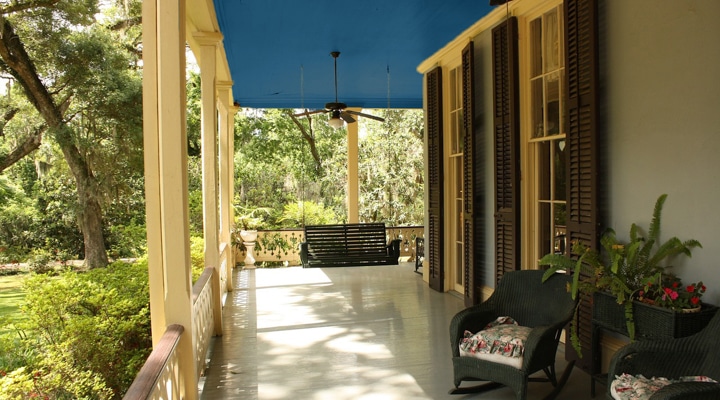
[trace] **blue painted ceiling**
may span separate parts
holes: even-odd
[[[338,51],[338,100],[351,107],[376,108],[392,108],[422,108],[422,76],[416,69],[418,65],[492,10],[487,0],[371,0],[349,1],[315,0],[213,0],[232,77],[234,99],[241,107],[262,108],[301,108],[318,109],[335,100],[333,60],[330,51]]]

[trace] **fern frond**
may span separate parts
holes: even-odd
[[[667,197],[667,194],[663,194],[658,197],[655,205],[652,218],[651,223],[648,234],[649,234],[649,240],[656,241],[659,239],[660,235],[661,215],[663,206],[665,201]]]

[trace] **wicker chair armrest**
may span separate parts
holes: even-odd
[[[716,383],[700,382],[683,382],[669,385],[661,389],[651,396],[649,400],[712,400],[720,398],[720,384]]]
[[[700,366],[705,355],[703,350],[695,346],[690,346],[689,338],[682,339],[634,342],[621,348],[612,358],[608,371],[608,376],[612,378],[626,372],[632,375],[642,374],[648,377],[655,376],[661,376],[671,379],[687,376],[701,375]]]
[[[494,320],[498,317],[497,313],[494,308],[487,302],[465,309],[457,313],[451,321],[449,330],[450,334],[451,349],[454,357],[459,357],[459,345],[466,330],[475,333],[480,331],[490,322]]]
[[[536,369],[539,367],[543,367],[546,360],[553,358],[557,350],[558,336],[558,332],[563,325],[558,326],[539,326],[532,329],[529,334],[525,342],[523,369],[527,371]],[[535,366],[528,364],[533,360],[541,363]],[[545,354],[538,356],[541,353]]]

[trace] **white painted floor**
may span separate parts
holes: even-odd
[[[280,399],[322,400],[407,399],[514,399],[513,393],[506,388],[475,395],[449,395],[453,380],[448,328],[451,317],[463,307],[461,298],[431,290],[414,271],[414,264],[403,263],[397,266],[327,268],[304,269],[299,267],[236,271],[235,290],[228,295],[223,317],[224,335],[214,339],[201,395],[202,400],[229,399],[275,400]],[[558,399],[573,400],[590,399],[589,376],[576,368]],[[528,400],[542,399],[552,388],[548,383],[530,383]],[[557,370],[561,374],[565,364],[561,348],[558,354]],[[597,398],[604,398],[604,387],[599,386]]]

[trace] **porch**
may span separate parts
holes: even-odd
[[[463,306],[461,298],[431,290],[414,271],[414,263],[402,263],[397,266],[307,269],[297,267],[273,269],[235,270],[233,280],[235,289],[228,293],[223,312],[223,335],[212,338],[206,369],[200,383],[201,399],[378,399],[513,399],[515,395],[507,388],[480,395],[454,396],[446,394],[452,386],[452,369],[448,335],[449,321]],[[558,399],[590,399],[588,375],[576,369]],[[539,399],[551,391],[549,384],[531,384],[529,399]],[[557,358],[557,367],[560,371],[566,366],[561,348]]]

